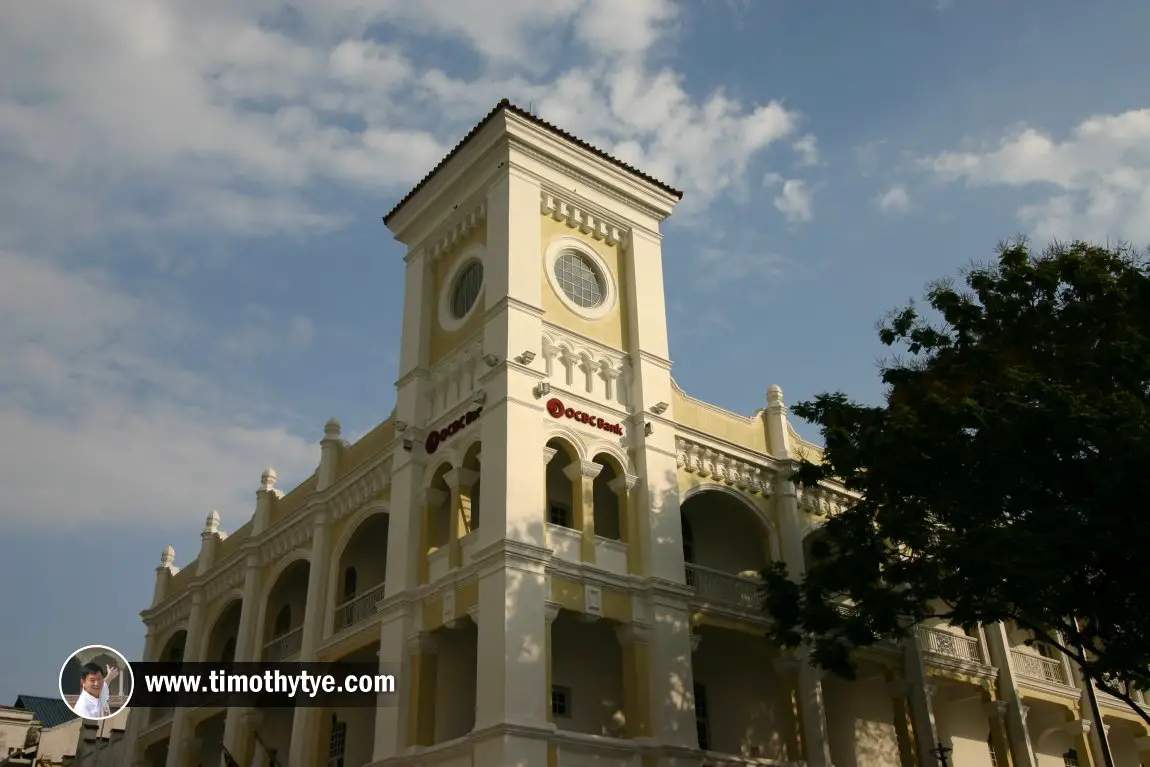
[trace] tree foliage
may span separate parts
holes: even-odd
[[[809,645],[814,663],[851,679],[851,650],[904,636],[913,624],[934,616],[960,626],[1009,621],[1064,651],[1107,692],[1131,703],[1122,683],[1150,690],[1150,396],[1150,270],[1145,259],[1128,248],[1059,243],[1036,255],[1023,240],[1001,246],[996,262],[969,270],[962,288],[947,280],[928,289],[926,317],[912,305],[894,313],[879,330],[883,345],[905,349],[905,357],[882,364],[886,403],[877,408],[856,404],[839,392],[796,405],[792,412],[820,426],[826,448],[819,465],[802,461],[794,481],[806,486],[833,478],[861,499],[826,522],[813,543],[803,583],[789,581],[781,565],[765,573],[765,608],[772,620],[771,637],[785,646]],[[834,608],[845,600],[856,605],[851,612]]]

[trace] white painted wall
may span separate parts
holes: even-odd
[[[552,684],[571,689],[571,718],[555,718],[555,725],[562,730],[623,738],[625,731],[622,667],[622,650],[611,621],[603,620],[588,623],[562,612],[552,626]]]
[[[468,621],[460,629],[444,629],[435,633],[439,648],[435,718],[435,739],[437,743],[460,737],[471,731],[475,723],[476,689],[477,628]]]
[[[704,626],[697,630],[702,639],[693,657],[695,683],[705,685],[709,717],[710,750],[717,752],[743,756],[785,760],[785,722],[781,708],[780,683],[773,669],[771,647],[758,636]]]
[[[894,710],[892,700],[882,679],[850,682],[828,675],[823,682],[827,716],[828,734],[833,763],[837,767],[894,767],[900,764],[897,736],[893,720]]]

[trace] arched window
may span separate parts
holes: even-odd
[[[232,663],[235,659],[236,643],[236,639],[234,636],[228,638],[225,643],[221,652],[221,662],[226,663]]]
[[[276,637],[286,634],[291,628],[291,605],[284,605],[277,615],[274,626],[274,633]]]
[[[685,515],[681,515],[682,529],[683,551],[684,559],[686,563],[690,564],[694,562],[694,538],[692,528],[689,521]]]
[[[355,598],[357,590],[357,572],[355,568],[350,566],[345,570],[343,586],[343,602],[348,602]]]

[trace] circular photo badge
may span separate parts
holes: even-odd
[[[93,645],[79,648],[64,662],[60,675],[60,693],[63,700],[76,715],[84,719],[99,721],[114,716],[127,706],[133,691],[133,675],[129,664],[123,655],[110,647],[99,645]]]

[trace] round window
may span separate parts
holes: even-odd
[[[560,287],[568,298],[579,307],[587,309],[599,306],[604,301],[603,279],[595,265],[580,253],[572,250],[566,250],[559,255],[555,264],[555,275]]]
[[[463,268],[456,281],[451,301],[451,310],[455,319],[464,319],[475,304],[479,296],[483,280],[483,264],[479,261],[475,261]]]

